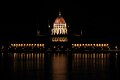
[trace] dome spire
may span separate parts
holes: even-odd
[[[49,19],[48,20],[48,28],[50,28]]]
[[[82,30],[81,28],[81,37],[83,35]]]
[[[59,9],[59,16],[61,16],[61,11]]]

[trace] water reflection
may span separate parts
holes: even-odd
[[[110,53],[76,53],[72,55],[73,59],[72,60],[72,69],[73,79],[88,79],[97,80],[95,79],[97,78],[102,80],[106,78],[107,79],[109,79],[110,78],[109,73],[108,73],[110,69],[109,70],[110,66]]]
[[[72,53],[74,54],[68,53],[8,53],[1,53],[0,56],[0,73],[1,73],[7,77],[5,78],[8,78],[12,80],[71,80],[69,79],[76,80],[91,80],[103,80],[115,78],[113,79],[119,79],[120,67],[120,60],[119,62],[120,57],[119,53],[80,53]],[[2,79],[3,80],[5,77]],[[11,77],[8,77],[9,76]]]
[[[13,55],[13,71],[14,71],[13,75],[20,76],[19,79],[24,78],[24,76],[31,79],[31,78],[35,78],[39,79],[40,78],[42,80],[43,79],[44,80],[44,53],[15,53],[10,55]]]
[[[52,58],[52,72],[53,80],[66,80],[66,79],[67,75],[66,77],[67,71],[67,56],[63,54],[61,54],[57,53],[59,54],[54,54]]]

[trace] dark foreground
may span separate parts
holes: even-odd
[[[54,53],[0,53],[0,73],[1,75],[0,80],[119,80],[120,78],[119,73],[120,75],[120,53],[81,53],[76,53],[72,54],[68,53],[52,52]]]

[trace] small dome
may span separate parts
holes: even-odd
[[[66,23],[63,17],[62,16],[58,16],[55,20],[54,24],[65,24]]]

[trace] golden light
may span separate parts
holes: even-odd
[[[84,44],[81,45],[84,46]]]
[[[109,46],[109,44],[106,45]]]
[[[80,45],[81,47],[81,44]]]
[[[44,44],[42,44],[42,47],[44,47]]]
[[[54,25],[53,23],[53,28],[51,30],[52,34],[51,32],[51,35],[66,35],[67,33],[67,28],[66,23],[63,17],[62,16],[58,16],[55,20]]]
[[[23,44],[21,44],[21,47],[23,47]]]
[[[92,44],[89,45],[92,46]]]
[[[101,46],[101,44],[98,45]]]
[[[26,45],[27,44],[24,44],[24,48]]]
[[[39,47],[39,44],[37,44],[37,47]]]
[[[76,44],[73,45],[76,47]]]
[[[13,44],[10,45],[13,46]]]
[[[36,46],[36,44],[33,45]]]
[[[90,44],[87,45],[90,46]]]
[[[17,44],[13,44],[14,48],[16,45]]]
[[[106,43],[105,45],[104,43],[104,47],[107,47]]]
[[[97,47],[100,45],[96,44]]]
[[[20,47],[20,44],[17,45]]]
[[[31,47],[31,44],[29,44],[29,47]]]
[[[101,46],[103,47],[105,45],[102,44]]]
[[[77,44],[77,48],[79,45],[80,44]]]
[[[16,47],[18,47],[18,44],[16,44]]]

